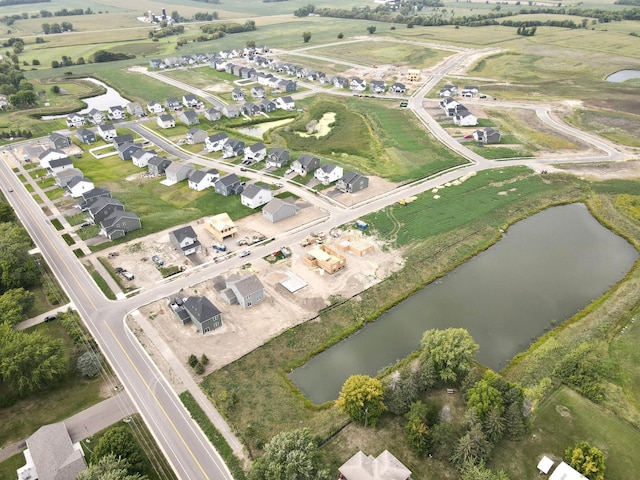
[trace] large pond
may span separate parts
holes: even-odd
[[[384,367],[394,363],[418,348],[423,332],[435,328],[462,327],[467,329],[479,345],[477,360],[495,370],[501,370],[514,355],[524,350],[543,333],[578,312],[624,277],[638,257],[637,251],[626,241],[601,225],[581,203],[548,209],[512,226],[498,243],[441,279],[431,284],[387,312],[352,336],[316,356],[304,365],[290,373],[290,378],[309,399],[317,404],[336,399],[343,382],[353,374],[375,375]]]
[[[617,83],[619,82],[623,82],[630,79],[640,78],[640,70],[622,70],[608,76],[605,80],[609,82],[613,82]]]
[[[104,94],[99,95],[82,99],[88,106],[76,113],[83,115],[94,109],[105,111],[110,107],[115,106],[126,106],[130,101],[119,94],[115,89],[96,79],[92,78],[84,78],[83,80],[89,81],[100,85],[107,90]],[[48,116],[43,116],[41,120],[48,120],[62,118],[66,118],[66,114],[62,115]]]

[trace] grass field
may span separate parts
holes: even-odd
[[[640,445],[640,432],[622,421],[601,407],[590,402],[566,387],[560,387],[543,402],[536,412],[531,432],[522,442],[504,441],[497,447],[489,464],[490,468],[503,469],[512,479],[533,480],[540,478],[536,466],[544,454],[557,461],[561,460],[566,448],[571,447],[583,440],[602,450],[606,456],[606,467],[605,478],[613,480],[631,479],[640,467],[640,459],[634,446]]]
[[[631,114],[624,114],[617,112],[586,110],[580,110],[576,111],[572,116],[566,119],[579,128],[584,130],[593,132],[610,140],[616,143],[632,147],[640,147],[640,139],[636,133],[640,130],[640,116]]]
[[[4,461],[0,463],[0,478],[7,479],[16,478],[16,470],[26,464],[25,456],[21,453],[16,455],[15,455]]]

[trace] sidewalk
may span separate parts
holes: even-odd
[[[75,443],[97,433],[124,418],[137,412],[136,411],[127,393],[122,392],[80,412],[64,421],[70,435],[72,442]],[[0,449],[0,462],[22,452],[26,447],[26,439],[6,446]]]

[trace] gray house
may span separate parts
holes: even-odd
[[[237,118],[240,114],[240,110],[238,106],[229,104],[230,105],[225,105],[222,109],[222,114],[226,116],[224,117],[231,118]]]
[[[196,127],[192,127],[187,133],[185,139],[187,144],[197,144],[202,143],[207,139],[208,135],[206,131]]]
[[[290,163],[290,153],[288,150],[280,148],[272,148],[268,154],[266,160],[266,167],[282,168]]]
[[[172,245],[177,249],[181,250],[184,255],[189,255],[195,253],[199,250],[201,245],[194,230],[191,226],[187,226],[171,231],[169,234],[169,238]]]
[[[245,142],[241,140],[235,139],[228,139],[224,145],[222,151],[222,158],[231,158],[239,156],[244,154]]]
[[[145,114],[144,110],[139,102],[129,102],[125,107],[129,115],[136,116],[141,117],[139,116],[144,116]]]
[[[75,134],[78,139],[84,144],[90,144],[96,142],[96,136],[94,132],[90,130],[82,128],[81,128],[77,130]]]
[[[141,147],[130,142],[126,142],[118,145],[117,148],[118,152],[118,156],[124,161],[132,159],[132,154],[140,150],[144,150]]]
[[[188,178],[191,173],[195,171],[194,165],[189,163],[174,162],[165,169],[166,180],[169,182],[176,183],[184,180]]]
[[[203,334],[216,329],[222,325],[222,314],[218,308],[214,305],[205,297],[188,297],[184,302],[184,308],[187,312],[192,322],[198,331]]]
[[[101,229],[101,233],[111,240],[124,237],[127,233],[141,228],[141,222],[139,218],[135,213],[127,211],[116,211],[100,222]]]
[[[71,146],[71,140],[66,136],[56,132],[55,132],[48,136],[50,144],[53,149],[62,149],[67,148]]]
[[[273,198],[268,204],[263,207],[262,211],[263,217],[272,223],[275,223],[295,215],[297,212],[297,208],[293,202],[293,201],[284,200],[277,198]]]
[[[490,144],[495,143],[499,143],[501,137],[500,132],[490,127],[487,127],[482,130],[478,130],[474,132],[473,136],[476,141],[485,143]]]
[[[195,111],[191,110],[187,110],[189,111],[184,111],[180,112],[177,116],[180,121],[186,125],[190,126],[191,125],[199,124],[199,120],[198,115]]]
[[[243,91],[238,88],[234,88],[232,91],[232,99],[235,101],[243,101],[246,99],[246,95]]]
[[[231,173],[220,178],[215,182],[214,186],[216,193],[220,194],[224,196],[237,195],[243,192],[243,186],[239,178],[235,173]]]
[[[208,107],[210,108],[205,109],[204,114],[205,118],[210,121],[216,121],[220,119],[221,117],[221,111],[213,107]]]
[[[149,160],[147,165],[149,174],[156,176],[164,175],[167,167],[171,165],[172,161],[164,157],[156,156]]]
[[[134,143],[133,135],[129,134],[124,134],[126,135],[118,135],[112,138],[112,142],[116,147],[125,143]]]
[[[245,276],[233,275],[228,278],[226,282],[226,288],[220,292],[221,296],[230,304],[239,304],[244,308],[248,308],[261,302],[265,299],[264,287],[258,278],[255,274]]]
[[[291,168],[299,175],[304,176],[309,173],[313,173],[320,165],[320,159],[308,154],[303,154],[295,161],[294,161]]]
[[[116,211],[124,212],[126,207],[118,200],[109,196],[101,196],[92,200],[88,205],[88,214],[96,225],[100,223]]]
[[[83,211],[86,211],[90,205],[100,197],[106,197],[110,198],[111,194],[108,190],[101,188],[97,187],[82,194],[82,200],[78,203],[78,207]]]
[[[337,189],[345,193],[355,193],[368,187],[369,179],[357,173],[349,171],[345,171],[342,178],[337,181],[336,186]]]
[[[79,177],[84,177],[83,173],[80,169],[76,168],[71,168],[60,171],[55,174],[56,184],[64,189],[68,183],[74,178]]]

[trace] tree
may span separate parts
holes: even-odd
[[[514,403],[508,407],[505,413],[505,429],[508,439],[516,441],[521,440],[526,432],[527,428],[524,419],[522,411],[522,404]]]
[[[254,463],[249,476],[251,480],[287,480],[291,479],[308,480],[325,480],[330,478],[329,471],[321,454],[316,440],[312,436],[309,429],[305,428],[277,434],[266,446],[264,455]]]
[[[367,30],[369,34],[374,34],[376,30],[376,27],[374,26],[369,26],[368,25]]]
[[[128,474],[126,460],[113,454],[108,454],[93,462],[77,477],[77,480],[147,480],[146,475],[142,476],[138,474]]]
[[[338,399],[335,404],[354,421],[368,425],[375,426],[380,416],[386,408],[383,402],[384,396],[384,387],[380,381],[365,375],[353,375],[347,379],[343,385]]]
[[[430,445],[429,427],[427,422],[428,408],[423,402],[418,401],[411,404],[409,411],[406,415],[407,422],[405,426],[405,431],[408,442],[414,452],[419,455],[425,452]]]
[[[144,474],[145,466],[144,454],[139,446],[128,425],[122,425],[110,429],[101,437],[93,452],[92,459],[98,460],[109,455],[114,455],[125,460],[126,469],[129,474]]]
[[[11,222],[15,221],[16,219],[14,212],[10,204],[6,202],[0,202],[0,223]]]
[[[247,41],[246,42],[246,47],[251,48],[255,48],[256,44],[255,40],[249,40]]]
[[[78,371],[83,375],[90,377],[96,377],[100,372],[102,367],[101,362],[101,357],[99,354],[92,351],[87,351],[78,357],[76,366]]]
[[[385,404],[391,412],[397,415],[401,415],[407,412],[411,403],[416,400],[418,396],[417,371],[411,368],[411,366],[405,367],[400,370],[397,370],[390,375],[385,380]]]
[[[478,349],[478,346],[466,329],[458,328],[451,328],[442,330],[429,330],[424,333],[421,345],[425,353],[430,356],[433,362],[435,370],[440,380],[447,382],[457,382],[462,380],[471,367],[474,356]]]
[[[590,480],[604,480],[605,464],[605,455],[600,449],[591,446],[585,441],[578,443],[575,447],[569,448],[565,451],[564,460],[572,466],[577,471],[585,476]]]
[[[480,462],[477,466],[472,463],[465,463],[462,467],[460,473],[460,480],[509,480],[505,472],[503,471],[493,472],[485,467],[484,462]]]
[[[501,408],[492,408],[486,415],[482,423],[484,432],[486,437],[491,443],[496,444],[503,436],[505,429],[505,422],[503,417]]]
[[[31,240],[25,229],[20,225],[16,223],[0,223],[0,293],[9,289],[22,287],[27,288],[36,284],[39,278],[39,271],[29,251],[32,246]],[[23,91],[14,95],[36,95],[31,91]]]
[[[33,293],[20,287],[20,288],[8,290],[1,295],[0,296],[0,320],[13,326],[26,319],[27,317],[26,313],[33,305],[35,297]]]
[[[9,100],[11,104],[17,107],[28,107],[36,104],[37,100],[37,95],[32,91],[26,90],[24,91],[19,91],[9,97]]]
[[[311,37],[311,32],[307,31],[306,31],[302,33],[304,43],[308,43],[310,41]]]
[[[338,39],[342,39],[344,36],[344,35],[341,31],[337,36]]]
[[[480,420],[484,420],[487,414],[493,409],[498,409],[501,414],[502,410],[502,397],[500,393],[496,388],[492,387],[488,381],[484,379],[477,382],[467,393],[467,408],[475,408]]]
[[[55,85],[51,87],[51,92],[55,94],[59,94],[60,92],[60,87],[57,85]]]
[[[64,353],[64,345],[62,340],[51,338],[39,332],[31,333],[15,330],[7,323],[0,323],[0,380],[9,388],[21,395],[25,395],[45,387],[60,380],[67,373],[68,359]]]
[[[478,464],[489,456],[491,446],[484,435],[479,424],[475,424],[470,431],[459,440],[458,444],[455,448],[452,456],[452,460],[456,465],[461,466],[467,463]]]

